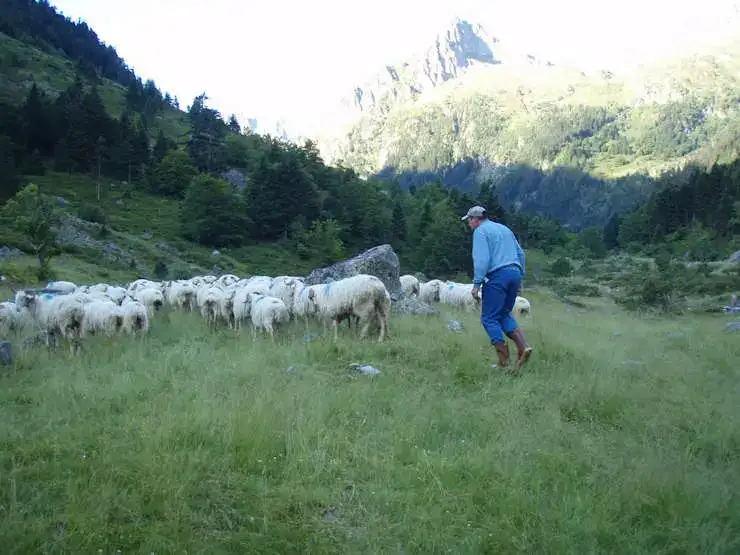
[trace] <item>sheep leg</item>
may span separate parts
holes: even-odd
[[[256,323],[255,325],[253,321],[252,326],[252,339],[255,340],[256,340],[256,333],[257,328]]]
[[[338,319],[336,318],[332,318],[332,322],[334,335],[334,341],[338,341]]]
[[[361,329],[360,336],[360,340],[364,339],[369,329],[371,323],[371,319],[369,318],[365,318]]]
[[[382,342],[384,338],[385,330],[384,320],[382,312],[376,312],[376,315],[378,323],[380,330],[379,335],[378,342]]]

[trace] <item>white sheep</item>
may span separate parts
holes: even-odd
[[[529,300],[521,296],[517,296],[514,306],[512,310],[511,314],[516,317],[529,315],[531,312],[531,304]]]
[[[135,335],[139,333],[146,334],[149,330],[149,320],[147,310],[145,306],[139,302],[131,298],[126,298],[120,306],[123,312],[123,323],[121,330],[125,333]]]
[[[218,320],[226,323],[229,329],[235,328],[234,300],[236,289],[232,287],[230,287],[222,291],[222,295],[218,304]]]
[[[379,342],[382,342],[388,331],[388,318],[390,310],[390,296],[383,282],[375,276],[364,274],[360,274],[355,276],[324,284],[306,287],[305,300],[301,299],[301,304],[308,304],[302,310],[331,321],[334,332],[334,339],[338,340],[338,326],[340,319],[356,317],[362,325],[360,339],[364,338],[373,321],[377,321],[380,328]]]
[[[31,314],[27,310],[23,310],[14,302],[8,301],[6,302],[0,302],[0,337],[4,337],[11,331],[23,328],[31,322]]]
[[[400,280],[403,292],[406,297],[418,296],[420,292],[420,284],[419,279],[412,275],[408,274],[400,276]]]
[[[47,284],[46,289],[53,290],[57,291],[61,293],[67,294],[75,292],[77,288],[76,284],[66,281],[51,281]]]
[[[433,279],[420,285],[419,295],[419,299],[427,303],[440,302],[440,289],[444,284],[441,280]]]
[[[124,309],[113,301],[107,300],[96,300],[84,305],[84,315],[82,337],[87,333],[100,334],[110,337],[120,332],[124,324]]]
[[[264,295],[268,295],[268,294],[273,282],[273,278],[266,276],[252,276],[243,287],[250,293],[255,293]]]
[[[169,305],[174,308],[192,311],[195,309],[196,297],[196,289],[192,284],[179,282],[175,282],[170,285],[166,292],[166,298]]]
[[[277,298],[254,293],[250,293],[247,298],[247,309],[252,325],[252,338],[256,339],[257,329],[265,330],[273,339],[275,328],[289,320],[289,313],[287,307],[283,301]]]
[[[296,295],[300,293],[304,287],[303,279],[299,277],[285,276],[279,276],[274,278],[266,294],[273,297],[281,299],[285,304],[292,316],[293,309]]]
[[[205,286],[198,290],[197,299],[201,314],[209,326],[215,326],[221,315],[221,307],[223,304],[224,291],[217,287],[211,286]]]
[[[441,286],[439,294],[439,299],[441,303],[462,308],[466,310],[471,310],[480,309],[481,303],[480,295],[476,300],[472,295],[473,284],[462,284],[449,281]]]
[[[239,279],[237,276],[230,274],[224,274],[218,278],[215,282],[216,285],[223,287],[229,287],[233,285],[239,281]]]
[[[16,303],[21,309],[25,308],[29,310],[34,320],[41,328],[46,335],[47,346],[58,347],[60,338],[67,340],[70,344],[70,350],[73,355],[79,351],[84,319],[84,294],[71,294],[57,295],[49,293],[37,294],[33,291],[18,291],[16,295]]]
[[[133,298],[137,300],[147,308],[148,314],[151,317],[155,311],[159,311],[164,304],[164,296],[158,288],[147,287],[149,288],[138,289],[132,293]]]
[[[249,317],[250,301],[250,293],[244,288],[236,288],[232,300],[232,314],[233,316],[235,329],[240,330],[241,328],[242,322],[246,321]]]
[[[116,286],[110,286],[106,291],[106,295],[114,302],[120,305],[127,292],[125,288]]]
[[[98,284],[78,287],[77,291],[90,294],[99,293],[105,294],[111,286],[104,284],[100,283]]]
[[[130,283],[127,289],[131,292],[139,289],[153,287],[157,287],[157,282],[152,281],[147,279],[140,278]]]

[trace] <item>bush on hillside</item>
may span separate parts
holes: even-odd
[[[567,277],[573,274],[573,267],[569,261],[564,257],[559,257],[550,267],[550,271],[554,276],[559,277]]]
[[[181,232],[185,238],[209,247],[218,247],[241,244],[245,241],[250,225],[245,202],[241,196],[233,193],[227,181],[205,174],[199,174],[193,179],[186,192],[181,211]]]
[[[107,217],[105,211],[99,205],[88,203],[84,203],[77,209],[77,215],[80,219],[99,224],[104,225],[107,223]]]

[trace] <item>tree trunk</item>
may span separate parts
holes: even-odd
[[[101,192],[100,178],[101,174],[101,158],[102,157],[98,156],[97,163],[97,178],[96,183],[97,201],[100,202]]]

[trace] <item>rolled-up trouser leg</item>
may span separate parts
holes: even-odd
[[[481,292],[482,297],[481,316],[481,323],[489,338],[492,344],[504,342],[503,329],[500,320],[500,315],[504,304],[506,300],[506,287],[497,280],[497,275],[495,274],[489,280],[482,285]]]
[[[516,266],[499,270],[493,273],[488,281],[482,285],[482,307],[481,322],[489,337],[492,344],[504,342],[504,333],[509,334],[516,330],[518,326],[517,322],[510,314],[514,306],[521,281],[521,272]]]
[[[519,269],[515,267],[501,269],[497,274],[501,274],[499,280],[505,288],[505,298],[500,311],[498,318],[503,330],[507,335],[513,332],[517,329],[518,325],[511,313],[515,304],[522,277]]]

